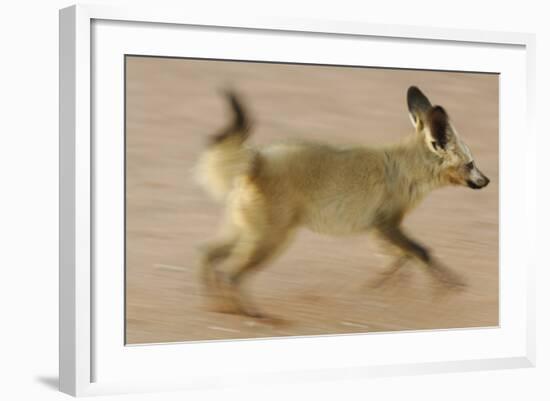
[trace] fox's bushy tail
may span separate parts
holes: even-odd
[[[232,119],[228,125],[209,138],[208,146],[199,158],[195,171],[195,176],[199,184],[216,200],[223,201],[232,190],[236,178],[248,172],[256,155],[255,151],[244,144],[251,131],[251,123],[244,107],[236,94],[228,90],[225,94],[229,102],[232,114]]]

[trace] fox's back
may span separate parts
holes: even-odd
[[[271,145],[259,150],[260,166],[256,174],[255,183],[271,202],[282,202],[274,207],[295,209],[299,223],[319,232],[334,234],[347,234],[363,231],[369,227],[383,200],[385,191],[384,156],[382,151],[363,147],[338,147],[320,143],[295,141]]]

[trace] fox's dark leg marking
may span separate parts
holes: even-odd
[[[393,245],[401,249],[406,254],[417,258],[424,263],[428,265],[430,264],[432,258],[430,252],[423,246],[406,235],[399,226],[392,227],[382,227],[378,229],[383,238]]]

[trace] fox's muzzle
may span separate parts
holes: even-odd
[[[473,189],[480,189],[488,185],[490,181],[488,178],[487,181],[485,183],[481,184],[477,184],[472,181],[468,180],[467,183],[468,187],[472,188]]]
[[[480,189],[485,187],[490,183],[490,179],[487,177],[480,171],[476,169],[475,173],[469,178],[466,182],[468,186],[469,187],[473,189]]]

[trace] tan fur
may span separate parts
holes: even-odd
[[[195,168],[196,173],[195,178],[209,193],[215,199],[219,201],[224,201],[233,188],[235,179],[247,173],[250,165],[254,156],[254,151],[242,145],[241,141],[234,137],[231,137],[215,146],[210,146],[201,156]]]
[[[271,145],[261,149],[249,147],[244,143],[244,136],[234,129],[221,136],[203,153],[197,166],[199,180],[214,197],[226,203],[226,213],[219,239],[206,246],[201,257],[202,276],[209,292],[230,299],[238,311],[253,316],[259,315],[239,290],[239,284],[248,273],[262,266],[284,248],[298,227],[304,227],[319,233],[333,235],[363,234],[373,230],[394,252],[397,258],[389,271],[398,270],[407,260],[414,259],[428,266],[434,275],[447,283],[458,284],[461,280],[435,260],[425,248],[407,236],[400,227],[402,220],[431,190],[447,185],[467,185],[471,169],[465,165],[471,162],[469,150],[459,139],[450,123],[446,124],[444,111],[429,113],[427,98],[420,98],[420,107],[414,106],[421,93],[416,87],[416,91],[409,90],[409,108],[416,133],[397,144],[376,148],[358,145],[341,147],[306,141],[292,141]],[[479,172],[486,182],[476,182],[476,187],[485,186],[489,180]],[[437,127],[437,138],[431,135],[429,127]],[[430,115],[437,115],[438,121],[429,121]],[[234,106],[240,106],[233,94]]]

